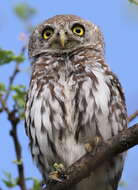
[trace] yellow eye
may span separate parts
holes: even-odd
[[[73,26],[72,31],[73,33],[79,36],[83,36],[85,32],[84,27],[80,25],[76,24],[78,25]]]
[[[43,31],[42,36],[44,39],[48,39],[53,35],[54,31],[52,28],[47,28]]]

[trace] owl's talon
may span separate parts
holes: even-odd
[[[65,170],[65,168],[63,164],[61,162],[60,164],[54,163],[53,167],[57,170],[56,171],[60,172],[64,172]]]
[[[60,179],[59,171],[58,173],[58,171],[54,171],[50,173],[49,176],[50,181],[55,181],[62,182],[64,180]]]
[[[60,163],[61,164],[54,163],[53,167],[55,168],[55,171],[51,172],[49,175],[49,179],[53,181],[63,182],[64,178],[65,180],[67,176],[65,174],[65,169],[64,165]]]
[[[87,143],[84,145],[85,147],[86,152],[90,153],[91,152],[93,148],[91,144],[89,143]]]
[[[95,154],[97,151],[97,149],[101,141],[101,138],[97,136],[96,136],[91,143],[87,143],[85,144],[85,148],[86,152],[92,154],[90,155],[95,155]]]

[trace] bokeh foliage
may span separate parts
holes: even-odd
[[[138,5],[138,1],[136,0],[127,0],[131,3],[134,3],[132,4]]]
[[[20,140],[18,137],[18,132],[17,130],[20,123],[20,121],[24,120],[24,113],[26,94],[26,88],[22,83],[21,85],[19,80],[18,83],[16,80],[17,74],[19,78],[21,73],[22,72],[20,68],[23,64],[25,60],[26,44],[23,46],[19,55],[17,55],[11,50],[6,50],[1,47],[0,48],[0,66],[2,67],[5,65],[9,65],[12,71],[10,76],[7,75],[7,80],[5,83],[0,82],[0,112],[1,114],[5,113],[7,114],[7,118],[9,121],[11,125],[10,135],[9,138],[12,137],[15,148],[16,146],[15,151],[16,157],[14,161],[10,161],[15,164],[16,164],[18,173],[18,177],[13,177],[12,173],[10,170],[3,173],[4,177],[1,179],[7,188],[13,188],[17,186],[22,190],[26,190],[28,189],[27,184],[28,180],[32,182],[32,185],[31,190],[39,190],[41,189],[40,182],[39,180],[33,177],[26,177],[24,173],[24,161],[22,157],[22,149]],[[26,3],[20,3],[16,5],[15,5],[13,9],[13,10],[16,15],[21,21],[25,23],[25,29],[26,33],[30,32],[31,24],[31,19],[33,18],[37,11]],[[20,169],[22,170],[20,175]],[[21,176],[23,176],[22,179],[21,178],[20,180]]]
[[[28,5],[29,4],[23,3],[19,3],[21,4],[17,4],[14,8],[14,11],[18,18],[19,18],[24,21],[27,21],[33,17],[36,13],[37,12],[36,9],[33,8]]]

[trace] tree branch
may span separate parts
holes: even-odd
[[[58,182],[55,184],[49,184],[46,189],[47,190],[65,190],[69,189],[73,186],[78,183],[83,179],[86,178],[106,161],[111,159],[113,157],[120,153],[121,153],[138,144],[138,123],[130,128],[127,129],[121,132],[117,135],[115,136],[111,139],[104,143],[102,142],[98,148],[94,156],[90,153],[88,153],[82,157],[76,162],[68,168],[67,169],[65,173],[67,175],[67,179],[66,179],[61,183],[62,182]]]

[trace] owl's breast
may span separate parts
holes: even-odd
[[[55,86],[54,89],[55,95],[57,99],[58,103],[59,101],[59,106],[63,108],[62,109],[65,121],[65,125],[69,130],[73,130],[77,124],[77,116],[76,109],[75,111],[77,101],[76,98],[78,97],[76,97],[79,86],[77,81],[74,80],[74,76],[72,75],[73,76],[66,78],[62,78],[66,75],[61,75],[60,79],[58,81],[54,86]]]
[[[55,78],[49,78],[48,82],[43,83],[40,87],[38,91],[36,91],[38,83],[32,84],[32,88],[30,88],[29,95],[30,102],[28,102],[29,105],[26,111],[26,116],[28,124],[31,123],[32,127],[28,128],[28,135],[31,132],[34,136],[34,140],[37,136],[40,146],[41,145],[43,154],[47,156],[48,153],[49,157],[49,161],[53,159],[53,151],[66,163],[71,164],[85,153],[84,144],[90,142],[95,135],[101,135],[104,139],[108,139],[114,134],[118,132],[118,128],[119,126],[117,120],[120,118],[113,113],[112,114],[110,109],[109,104],[111,100],[111,93],[106,78],[102,72],[96,71],[90,72],[88,71],[84,73],[74,73],[65,80],[64,75],[61,75],[58,80]],[[113,122],[109,121],[109,116],[112,117]],[[43,82],[44,80],[40,81]]]
[[[93,73],[91,72],[77,74],[75,73],[70,76],[67,80],[63,80],[63,78],[60,78],[58,82],[54,86],[54,92],[57,100],[59,104],[59,107],[61,107],[63,112],[65,124],[64,126],[74,134],[76,139],[77,140],[85,138],[94,136],[96,132],[96,125],[97,125],[96,121],[97,119],[99,123],[101,121],[100,126],[104,119],[105,125],[109,126],[108,120],[109,110],[108,104],[110,100],[110,92],[108,87],[105,81],[105,78],[103,74],[99,72],[95,71]],[[109,135],[106,130],[104,133],[102,130],[102,134],[103,134],[106,139]]]
[[[105,127],[110,128],[108,121],[109,109],[108,105],[110,100],[110,91],[105,81],[105,77],[103,73],[97,71],[89,72],[91,71],[83,72],[72,72],[72,74],[67,76],[64,69],[64,72],[60,72],[59,78],[55,74],[55,77],[49,77],[49,80],[44,83],[44,79],[41,80],[32,85],[32,88],[30,92],[30,95],[33,102],[32,106],[31,111],[36,113],[36,117],[33,119],[38,123],[36,118],[38,118],[38,114],[40,111],[41,118],[41,122],[38,126],[42,126],[48,129],[50,137],[53,137],[52,133],[53,129],[61,131],[68,131],[74,135],[74,137],[77,141],[84,138],[87,139],[88,136],[95,136],[96,126],[99,125],[101,132],[106,139],[110,136],[105,129],[103,132],[102,124],[104,120]],[[37,92],[36,90],[39,86],[39,90]],[[65,137],[66,133],[65,134],[60,136]]]

